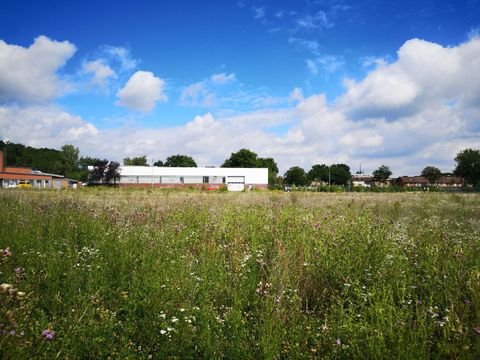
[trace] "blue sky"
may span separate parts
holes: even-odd
[[[478,0],[454,1],[403,1],[399,2],[322,0],[316,1],[93,1],[17,1],[3,0],[0,4],[0,139],[36,146],[60,148],[65,142],[78,146],[83,154],[120,160],[128,156],[146,155],[153,161],[178,153],[190,154],[200,165],[218,165],[234,151],[246,146],[264,157],[274,157],[282,172],[296,164],[308,170],[313,164],[346,162],[355,171],[359,165],[371,172],[381,164],[388,164],[396,175],[415,174],[429,164],[451,172],[455,154],[464,147],[479,147],[480,40],[480,4]]]

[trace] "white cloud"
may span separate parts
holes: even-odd
[[[72,57],[76,50],[75,46],[67,41],[59,42],[51,39],[45,36],[39,36],[34,41],[34,43],[27,48],[15,45],[10,45],[0,39],[0,102],[43,102],[51,100],[65,92],[68,88],[68,85],[62,81],[57,72]]]
[[[228,73],[219,73],[211,76],[211,81],[215,84],[221,85],[226,84],[232,82],[236,80],[236,77],[234,73],[226,74]]]
[[[301,88],[295,87],[292,91],[289,96],[289,100],[292,101],[303,101],[304,99],[303,92]]]
[[[183,90],[181,94],[180,101],[181,105],[186,106],[211,107],[216,105],[217,100],[216,96],[208,87],[208,81],[201,81],[190,85]]]
[[[101,60],[95,60],[93,61],[85,62],[82,67],[82,72],[84,73],[93,75],[91,81],[92,84],[100,86],[105,86],[109,78],[117,78],[117,74],[110,66],[106,64]]]
[[[232,83],[236,81],[236,75],[233,73],[217,73],[204,80],[191,84],[183,89],[180,98],[180,104],[183,106],[188,106],[205,107],[205,108],[217,106],[220,102],[228,100],[227,98],[217,96],[216,92],[219,91],[218,87],[224,85]]]
[[[325,11],[320,10],[313,16],[309,14],[297,19],[296,23],[299,29],[311,30],[332,28],[335,24],[329,20],[327,15]]]
[[[345,63],[342,57],[333,55],[324,55],[311,59],[307,59],[306,62],[307,66],[311,73],[315,75],[319,73],[319,68],[322,69],[322,73],[326,75],[332,74],[336,72],[342,68]]]
[[[252,10],[254,14],[254,18],[257,19],[261,19],[265,17],[265,9],[262,7],[252,7]]]
[[[398,50],[398,59],[390,63],[380,63],[362,80],[347,82],[345,94],[330,104],[323,93],[305,97],[298,87],[292,91],[281,108],[246,112],[233,116],[215,116],[209,113],[197,116],[184,125],[166,128],[145,128],[125,126],[100,130],[81,118],[56,107],[0,107],[0,127],[2,138],[35,146],[52,146],[57,148],[68,142],[80,147],[82,153],[117,160],[138,154],[147,154],[149,159],[163,159],[170,154],[183,153],[191,155],[199,164],[220,165],[230,153],[244,147],[251,149],[264,157],[274,157],[282,173],[292,166],[302,166],[307,170],[315,163],[348,163],[354,172],[360,163],[370,173],[383,163],[390,166],[396,176],[418,174],[425,165],[434,165],[445,171],[453,170],[455,153],[466,147],[477,147],[480,142],[480,75],[478,71],[480,63],[480,40],[471,39],[465,43],[449,48],[421,40],[409,40]],[[203,81],[191,85],[186,93],[193,99],[202,100],[215,87],[211,76]],[[129,92],[135,94],[143,93],[145,82],[141,81],[139,86]],[[137,107],[148,108],[156,103],[152,100],[149,105],[134,103]],[[246,100],[253,102],[246,94]]]
[[[339,105],[348,113],[355,118],[382,117],[393,119],[409,114],[413,114],[424,108],[442,106],[446,103],[456,103],[460,106],[470,104],[478,104],[480,100],[480,72],[475,70],[480,64],[480,39],[476,38],[456,47],[450,48],[443,47],[437,44],[417,39],[407,41],[398,51],[398,60],[389,64],[381,63],[360,82],[346,81],[347,92],[338,101]]]
[[[131,109],[143,112],[149,112],[153,110],[158,101],[167,102],[167,97],[164,93],[165,82],[161,78],[155,77],[153,73],[144,71],[137,71],[132,75],[123,88],[118,91],[117,94],[118,100],[116,104],[118,105],[127,107]]]
[[[70,114],[55,106],[45,106],[30,106],[26,107],[12,106],[0,106],[0,126],[4,140],[8,139],[35,147],[49,147],[58,148],[67,143],[75,143],[96,135],[100,132],[90,123],[86,122],[78,116]]]
[[[126,71],[135,69],[139,65],[140,61],[138,59],[134,59],[131,54],[129,49],[124,47],[107,45],[102,47],[102,52],[112,61],[118,61],[120,65],[120,71]]]

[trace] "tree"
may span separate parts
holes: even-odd
[[[120,163],[113,161],[109,161],[106,159],[102,160],[97,160],[92,168],[89,173],[89,180],[96,183],[101,184],[109,184],[113,180],[114,186],[116,183],[116,181],[120,179],[120,175],[119,171]]]
[[[426,178],[429,182],[430,184],[434,184],[439,180],[442,175],[441,170],[433,166],[427,166],[422,170],[421,175],[422,176]]]
[[[231,153],[231,157],[225,160],[221,167],[225,167],[230,168],[234,167],[243,168],[268,168],[268,179],[269,185],[273,185],[278,182],[276,181],[279,169],[274,159],[272,158],[259,158],[257,154],[247,149],[241,149],[235,153]]]
[[[153,165],[154,166],[159,167],[163,167],[164,165],[163,161],[161,160],[156,161]]]
[[[148,166],[147,161],[147,157],[146,155],[142,155],[144,156],[140,156],[131,158],[128,157],[123,160],[125,166]]]
[[[476,186],[480,186],[480,150],[468,148],[459,152],[456,156],[455,160],[457,164],[454,171],[455,175],[462,177],[470,184]]]
[[[89,175],[88,177],[89,181],[91,181],[97,183],[102,183],[104,179],[104,174],[108,164],[108,159],[103,159],[105,160],[98,160],[94,163],[93,168],[89,171]]]
[[[309,181],[321,181],[326,183],[329,182],[333,184],[340,185],[347,185],[347,184],[351,177],[350,169],[348,165],[344,164],[334,164],[330,166],[330,167],[324,164],[317,164],[312,166],[311,170],[308,173],[307,177]]]
[[[313,165],[309,172],[308,171],[307,177],[310,182],[316,181],[319,182],[328,182],[328,176],[329,170],[327,165],[323,164],[315,164],[317,165]]]
[[[168,156],[163,166],[170,167],[197,167],[197,165],[191,156],[177,154],[177,155]]]
[[[347,185],[351,178],[351,174],[349,166],[345,164],[333,164],[330,169],[330,173],[331,183],[338,185]]]
[[[74,146],[70,144],[67,144],[61,147],[64,167],[64,175],[69,176],[78,170],[79,160],[79,148]]]
[[[381,165],[378,169],[373,172],[373,176],[376,181],[381,181],[383,184],[392,174],[392,173],[389,167],[385,165]]]
[[[119,171],[120,163],[114,161],[110,161],[110,162],[105,170],[104,175],[104,179],[105,183],[109,184],[113,179],[113,183],[115,187],[117,181],[120,180],[120,175]]]
[[[284,181],[286,184],[293,185],[298,185],[302,186],[307,184],[307,177],[305,171],[301,168],[297,166],[294,166],[289,169],[284,175]]]
[[[270,186],[275,185],[277,182],[277,178],[279,170],[277,165],[273,158],[258,158],[257,163],[258,167],[263,168],[268,168],[268,182]]]
[[[247,149],[242,149],[235,153],[231,153],[231,157],[225,160],[221,167],[232,168],[254,168],[258,167],[258,159],[257,154]]]

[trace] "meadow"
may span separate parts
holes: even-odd
[[[0,192],[0,358],[137,359],[177,358],[182,359],[317,359],[478,359],[480,355],[480,196],[475,194],[416,193],[386,194],[342,194],[262,192],[240,193],[189,191],[86,189],[75,191],[41,191],[8,189]]]

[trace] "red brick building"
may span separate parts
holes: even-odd
[[[17,187],[21,184],[27,187],[38,188],[55,188],[57,189],[70,187],[77,188],[78,182],[74,180],[68,179],[61,175],[44,173],[27,167],[7,166],[6,163],[6,154],[4,149],[0,153],[0,188],[13,188]]]

